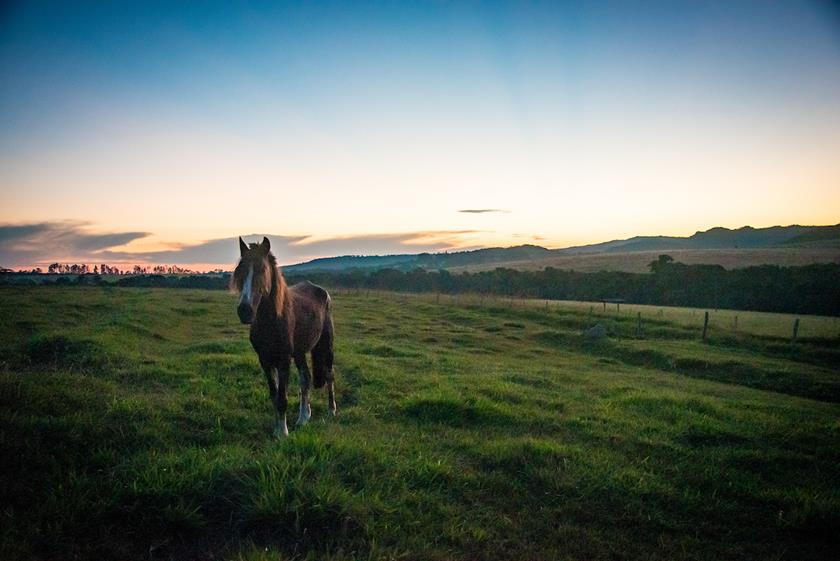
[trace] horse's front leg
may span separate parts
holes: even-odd
[[[295,355],[295,364],[298,370],[299,374],[300,398],[299,415],[296,426],[300,427],[306,424],[309,420],[311,416],[310,395],[311,377],[305,354]]]
[[[278,389],[278,377],[276,368],[266,364],[261,363],[266,379],[269,392],[269,397],[273,406],[276,401],[276,396]]]
[[[288,403],[287,396],[287,389],[289,377],[289,370],[288,365],[284,368],[277,368],[277,375],[278,381],[276,394],[272,397],[275,408],[275,420],[274,437],[281,438],[287,437],[289,433],[286,420],[286,412]]]
[[[261,366],[264,372],[266,379],[271,403],[275,410],[275,418],[274,437],[283,437],[288,435],[288,430],[286,426],[285,413],[287,406],[286,392],[285,391],[288,379],[288,369],[285,375],[277,368],[266,362],[261,361]]]

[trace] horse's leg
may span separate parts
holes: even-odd
[[[336,412],[336,405],[334,391],[334,372],[333,368],[334,354],[334,331],[332,318],[328,308],[321,335],[318,341],[312,351],[312,356],[314,376],[314,385],[319,388],[326,383],[328,398],[328,414],[333,417]]]
[[[275,409],[275,422],[274,435],[277,437],[288,435],[288,430],[284,430],[285,424],[285,419],[281,427],[280,416],[280,406],[278,403],[278,394],[280,382],[280,376],[277,369],[269,363],[261,360],[260,363],[265,375],[269,393],[269,397],[272,405]],[[283,410],[285,417],[285,404]]]
[[[278,380],[277,390],[274,401],[276,418],[274,432],[274,436],[278,438],[283,438],[289,435],[286,420],[286,411],[288,403],[287,396],[287,389],[289,377],[289,365],[287,363],[277,368]]]
[[[336,406],[334,390],[334,381],[330,381],[326,384],[328,395],[328,415],[332,416],[336,416]]]
[[[294,358],[295,364],[299,373],[300,397],[299,416],[295,426],[301,427],[306,424],[309,420],[311,416],[310,395],[311,377],[307,362],[305,353],[297,353]]]
[[[273,406],[275,404],[278,385],[278,376],[275,368],[261,362],[261,365],[265,374],[269,392],[269,396]]]

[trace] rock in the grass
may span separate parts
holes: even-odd
[[[588,329],[584,331],[584,336],[588,338],[593,338],[598,339],[603,338],[607,336],[607,330],[605,326],[599,323]]]

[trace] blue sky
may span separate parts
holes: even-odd
[[[826,2],[670,2],[477,2],[369,3],[25,2],[4,4],[0,33],[0,228],[45,224],[44,232],[70,232],[123,243],[93,250],[57,250],[25,259],[89,259],[100,253],[136,255],[137,260],[177,256],[178,249],[256,231],[288,239],[288,260],[344,252],[385,252],[536,243],[556,247],[642,234],[687,234],[713,226],[836,223],[840,208],[840,15]],[[504,213],[460,213],[461,209],[504,209]]]

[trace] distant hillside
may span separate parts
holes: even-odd
[[[551,267],[556,269],[583,272],[614,271],[636,273],[649,273],[649,263],[665,252],[678,262],[693,265],[720,265],[727,269],[734,269],[760,265],[797,266],[831,263],[840,264],[840,247],[822,247],[818,245],[802,245],[804,246],[743,249],[688,249],[657,251],[648,251],[557,254],[541,259],[469,265],[449,268],[449,272],[477,272],[491,270],[501,267],[525,271],[536,271]]]
[[[283,268],[290,273],[300,273],[312,271],[336,271],[354,269],[371,270],[389,268],[404,270],[419,268],[434,270],[440,269],[483,270],[501,266],[530,269],[552,266],[564,268],[575,268],[565,256],[604,255],[604,259],[589,259],[589,266],[600,263],[609,270],[623,270],[622,261],[605,257],[612,254],[633,254],[647,258],[649,252],[680,252],[685,255],[703,251],[703,257],[696,262],[705,262],[716,253],[710,250],[728,250],[726,266],[745,266],[763,263],[776,264],[801,264],[793,252],[798,248],[830,248],[825,251],[810,252],[803,262],[836,262],[839,256],[832,249],[840,250],[840,225],[828,226],[808,226],[793,225],[762,228],[743,227],[735,230],[719,227],[696,233],[687,237],[661,236],[638,236],[627,239],[553,250],[533,245],[526,245],[503,248],[488,248],[461,252],[406,254],[379,256],[344,256],[319,259]],[[749,250],[767,250],[771,248],[785,248],[786,252],[763,251],[750,254]],[[638,259],[634,259],[633,270],[639,269]],[[742,263],[732,255],[743,257]]]
[[[829,245],[833,247],[840,247],[840,225],[835,225],[811,229],[783,242],[784,245]]]
[[[458,252],[439,253],[403,254],[380,256],[343,256],[317,259],[303,263],[284,267],[284,271],[295,273],[310,271],[332,271],[352,269],[365,269],[363,270],[390,268],[401,270],[408,270],[419,268],[434,270],[473,265],[489,264],[509,261],[534,260],[552,256],[554,250],[532,245],[523,245],[506,248],[488,248]]]
[[[833,240],[840,243],[840,225],[832,226],[777,226],[757,229],[747,226],[735,230],[719,227],[696,233],[688,237],[650,236],[639,236],[623,240],[616,240],[597,244],[554,250],[558,254],[617,252],[633,252],[667,250],[678,250],[745,249],[766,248],[803,243],[816,240],[823,241]]]

